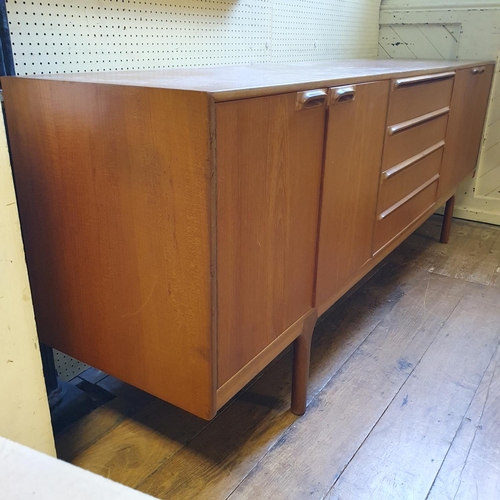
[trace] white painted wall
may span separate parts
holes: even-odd
[[[500,52],[500,0],[437,0],[433,2],[426,0],[382,0],[380,21],[379,58],[445,58],[498,60]],[[484,139],[480,155],[476,177],[463,183],[459,188],[456,203],[455,216],[496,224],[500,224],[500,79],[498,75],[500,65],[497,65],[486,122]]]
[[[0,435],[7,438],[51,455],[55,455],[54,443],[36,329],[22,241],[3,119],[0,115]]]

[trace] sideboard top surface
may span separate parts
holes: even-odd
[[[131,71],[75,73],[40,75],[16,78],[44,79],[71,82],[93,83],[158,88],[204,92],[211,94],[217,102],[324,87],[391,78],[415,76],[432,72],[442,72],[487,64],[495,64],[491,61],[403,60],[368,60],[358,59],[300,63],[210,67],[210,68],[137,70]]]

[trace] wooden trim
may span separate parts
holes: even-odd
[[[427,181],[405,197],[396,203],[380,214],[379,213],[378,219],[379,221],[383,219],[399,208],[422,191],[428,187],[439,179],[439,174],[435,174],[434,176]]]
[[[422,224],[455,193],[455,188],[440,198],[428,209],[424,213],[405,228],[400,233],[381,248],[349,279],[341,288],[326,300],[320,304],[315,304],[318,312],[318,318],[322,315],[350,290],[354,287],[358,285],[359,281],[364,278],[367,274],[408,237],[412,233]]]
[[[316,309],[310,309],[307,313],[289,327],[278,337],[217,390],[216,399],[217,397],[217,408],[219,409],[241,389],[257,375],[302,333],[305,322],[309,320],[310,316],[316,314]]]
[[[213,416],[215,416],[217,409],[216,391],[218,386],[218,304],[217,257],[217,149],[216,116],[215,102],[212,97],[208,96],[209,134],[211,189],[210,208],[209,206],[211,227],[210,240],[210,266],[211,288],[211,338],[212,346],[211,359],[212,393],[211,395]]]
[[[387,170],[383,174],[383,181],[388,179],[394,175],[402,171],[411,166],[440,149],[444,147],[445,141],[443,140],[438,143],[417,154],[410,158]]]
[[[396,124],[388,127],[388,134],[391,135],[401,132],[419,125],[439,117],[446,114],[450,112],[450,108],[451,107],[447,106],[440,109],[426,114],[412,119],[407,121]]]
[[[435,74],[418,76],[398,79],[394,81],[394,88],[397,89],[405,86],[409,86],[419,84],[441,80],[449,79],[455,77],[456,73],[455,71],[451,71],[447,72],[439,73]]]
[[[467,11],[494,10],[498,10],[498,0],[484,0],[480,1],[476,0],[471,0],[458,3],[455,1],[449,1],[436,3],[435,1],[426,3],[405,2],[403,6],[386,5],[382,3],[380,11],[386,15],[404,12],[406,14],[416,12],[424,12],[428,11],[437,12],[445,12],[451,9],[454,11]],[[405,23],[400,21],[396,23],[388,22],[381,23],[381,26],[393,25],[400,26],[405,25]]]

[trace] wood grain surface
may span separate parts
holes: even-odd
[[[377,201],[379,179],[389,91],[389,82],[377,82],[355,86],[355,100],[351,102],[343,102],[330,106],[329,110],[323,183],[316,292],[316,303],[321,304],[345,284],[347,280],[369,260],[372,254],[372,240]]]
[[[402,131],[392,135],[387,135],[384,148],[383,167],[384,171],[422,152],[428,148],[445,139],[448,119],[448,115],[446,114],[432,120]]]
[[[388,115],[387,124],[391,125],[410,120],[445,107],[450,106],[454,82],[454,77],[441,80],[435,80],[423,81],[420,83],[395,88],[393,80]]]
[[[73,460],[85,450],[122,423],[129,415],[134,414],[152,401],[154,397],[109,375],[105,380],[98,383],[97,387],[111,393],[115,398],[96,409],[81,419],[67,427],[59,433],[56,442],[57,454],[58,458],[67,461]]]
[[[387,178],[382,177],[379,192],[377,213],[378,215],[388,209],[437,174],[439,174],[443,152],[442,147],[415,163]]]
[[[479,150],[483,134],[483,130],[494,67],[493,65],[485,65],[483,73],[476,74],[470,69],[458,70],[456,76],[448,128],[446,138],[446,142],[438,196],[453,188],[475,169]]]
[[[218,388],[226,382],[290,326],[312,308],[316,258],[316,246],[325,117],[325,107],[295,110],[296,94],[278,96],[216,104],[217,138],[217,186],[218,344]]]
[[[492,358],[485,372],[466,413],[463,417],[460,426],[436,477],[428,496],[428,500],[445,500],[451,498],[455,500],[466,500],[472,498],[484,499],[495,498],[499,495],[500,489],[498,469],[500,452],[498,445],[498,436],[500,432],[498,425],[498,416],[500,397],[500,350],[497,346],[495,354]]]
[[[352,83],[360,83],[383,79],[401,78],[439,72],[453,71],[459,68],[471,68],[486,63],[482,61],[408,60],[377,60],[356,59],[346,60],[276,64],[265,64],[203,68],[176,68],[157,70],[142,70],[111,72],[73,73],[45,75],[39,75],[33,78],[81,82],[101,83],[117,85],[125,85],[199,91],[211,93],[216,101],[222,101],[307,90],[318,87],[327,87]]]
[[[20,211],[38,329],[42,341],[89,364],[198,415],[209,418],[215,413],[214,365],[215,351],[211,326],[211,171],[208,96],[200,93],[26,79],[6,79],[3,86]]]
[[[436,202],[436,197],[438,178],[437,174],[423,185],[424,189],[419,188],[407,196],[407,201],[401,200],[400,204],[395,204],[386,211],[380,214],[375,226],[373,242],[373,252],[375,253],[390,241],[395,238],[428,210]]]
[[[480,382],[498,345],[500,330],[496,308],[500,296],[497,290],[470,286],[422,360],[391,403],[355,458],[351,461],[334,487],[331,498],[366,498],[367,494],[388,500],[405,498],[410,483],[413,498],[425,498],[438,472]],[[461,349],[460,364],[453,356],[443,356],[443,352],[453,351],[458,345]],[[412,466],[419,462],[418,481],[413,478]],[[469,335],[474,329],[475,335]]]
[[[217,389],[217,407],[220,408],[232,397],[255,377],[259,373],[274,360],[294,341],[302,334],[305,327],[312,324],[311,329],[314,328],[317,318],[317,314],[315,309],[310,309],[307,313],[289,327],[273,341],[269,344],[228,380],[221,386]]]

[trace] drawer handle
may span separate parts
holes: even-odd
[[[418,84],[431,82],[433,81],[449,79],[454,77],[456,73],[454,70],[449,72],[440,73],[429,75],[425,75],[413,77],[398,79],[394,80],[394,87],[395,89],[406,86],[418,85]]]
[[[415,118],[389,127],[389,135],[393,135],[421,124],[446,114],[450,111],[450,107],[448,106]]]
[[[383,212],[377,217],[380,222],[382,220],[399,208],[421,192],[439,179],[439,174],[435,174],[434,176],[427,181],[405,197],[393,205]]]
[[[327,100],[327,94],[326,89],[316,89],[318,90],[313,90],[301,92],[297,92],[296,109],[297,111],[305,109],[320,107],[325,105]]]
[[[356,92],[355,86],[346,86],[344,87],[330,88],[330,105],[332,105],[354,101]]]
[[[436,144],[406,160],[387,170],[383,174],[383,180],[386,180],[390,178],[394,175],[402,171],[421,160],[430,155],[436,151],[444,147],[445,144],[444,140]]]
[[[484,66],[482,67],[477,67],[472,69],[472,74],[475,75],[481,74],[485,72],[485,68]]]

